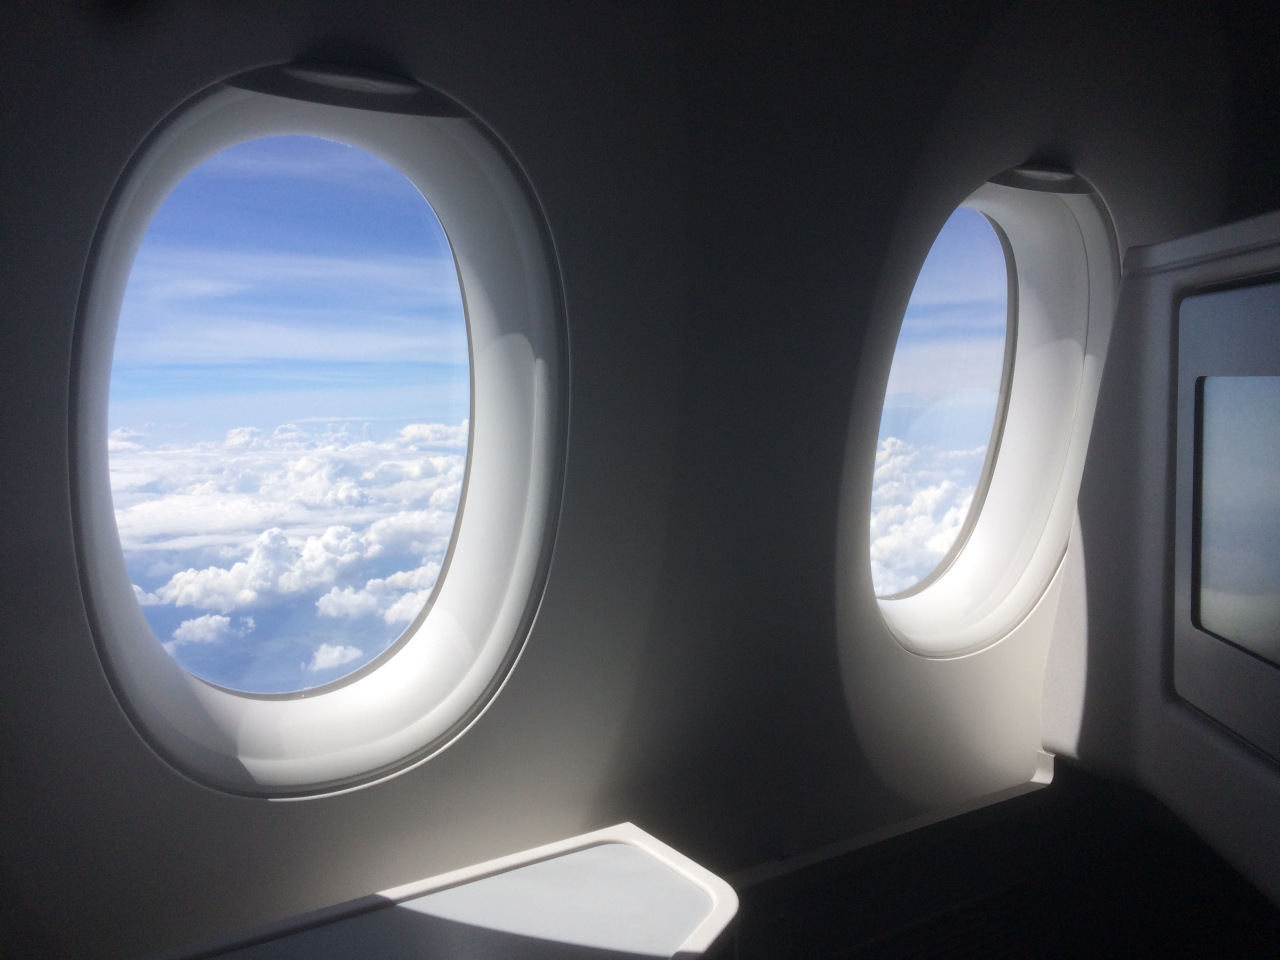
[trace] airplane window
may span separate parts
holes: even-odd
[[[263,68],[196,94],[158,126],[127,167],[100,224],[82,298],[71,396],[72,496],[83,598],[106,681],[141,736],[174,767],[205,784],[239,794],[297,798],[351,789],[427,761],[470,729],[514,669],[538,609],[554,542],[567,429],[564,330],[552,244],[520,167],[480,122],[443,95],[406,78],[372,87],[343,68]]]
[[[871,571],[877,596],[899,596],[923,589],[946,569],[951,558],[962,547],[981,506],[1000,438],[1003,403],[1012,363],[1013,322],[1009,302],[1009,263],[1000,236],[985,215],[964,205],[955,210],[938,235],[922,267],[906,309],[891,368],[878,435],[870,515]]]
[[[422,614],[444,565],[462,492],[468,447],[470,384],[467,331],[454,257],[439,220],[416,187],[396,167],[361,149],[318,136],[259,138],[224,149],[197,167],[169,194],[148,227],[127,282],[112,363],[108,420],[110,471],[116,521],[133,590],[153,631],[181,667],[207,681],[233,690],[272,694],[295,692],[346,677],[387,651]]]
[[[874,457],[860,430],[847,463],[852,472],[842,510],[849,589],[864,590],[868,579],[889,634],[907,651],[930,659],[965,656],[1000,641],[1027,618],[1058,573],[1074,525],[1075,503],[1118,285],[1118,251],[1105,206],[1086,180],[1068,171],[1030,166],[1002,172],[960,200],[936,237],[916,277],[904,314],[895,318],[884,300],[878,322],[898,325]],[[894,278],[895,298],[905,292],[900,274]]]

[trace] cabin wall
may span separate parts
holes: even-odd
[[[673,32],[666,10],[611,12],[580,4],[558,16],[539,5],[463,4],[433,12],[418,4],[251,5],[141,3],[45,6],[4,13],[6,134],[5,293],[4,471],[15,508],[5,512],[3,635],[3,863],[6,885],[60,951],[79,956],[132,956],[228,934],[262,922],[603,825],[597,809],[634,688],[635,664],[650,632],[670,489],[687,245],[682,227],[686,172]],[[73,320],[90,243],[113,184],[151,127],[195,92],[231,73],[304,56],[391,62],[463,100],[502,136],[540,194],[559,257],[570,324],[574,410],[558,551],[538,625],[507,688],[467,737],[430,763],[373,788],[324,799],[280,804],[228,796],[190,782],[152,754],[121,711],[97,661],[79,594],[68,507],[67,415]]]
[[[1232,186],[1237,171],[1260,166],[1231,121],[1230,53],[1211,9],[1163,4],[917,3],[813,6],[467,2],[140,2],[10,5],[0,12],[3,214],[0,218],[0,444],[5,497],[0,523],[0,872],[8,922],[54,953],[111,959],[168,950],[627,818],[717,871],[728,872],[838,843],[923,812],[884,783],[864,755],[839,681],[835,635],[834,530],[851,411],[859,411],[854,373],[872,350],[887,367],[896,331],[869,326],[889,255],[929,243],[918,226],[967,182],[1049,150],[1098,180],[1124,244],[1153,242],[1208,226],[1271,195]],[[559,258],[569,328],[571,417],[561,523],[543,604],[521,660],[489,711],[445,753],[400,776],[344,795],[284,803],[227,796],[189,781],[155,756],[134,731],[107,684],[88,630],[71,535],[67,430],[74,322],[89,250],[114,183],[152,126],[199,89],[255,66],[310,56],[401,68],[464,102],[503,139],[537,191]],[[1130,773],[1123,723],[1107,730],[1100,765]],[[1086,530],[1086,558],[1111,550],[1106,531]],[[868,602],[865,628],[884,629]]]

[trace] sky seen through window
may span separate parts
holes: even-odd
[[[175,188],[149,226],[129,277],[115,347],[108,418],[111,484],[121,542],[136,595],[156,636],[183,667],[209,682],[248,692],[285,693],[329,683],[364,665],[392,644],[421,612],[437,579],[451,539],[465,472],[470,410],[470,373],[464,311],[452,254],[441,224],[416,187],[391,165],[359,148],[311,136],[280,136],[241,143],[205,161]]]
[[[986,458],[1003,373],[1007,319],[1008,276],[1002,244],[990,223],[976,210],[960,206],[943,226],[921,269],[904,316],[891,369],[877,441],[870,524],[872,580],[877,596],[893,595],[914,586],[930,574],[945,557],[965,523]]]

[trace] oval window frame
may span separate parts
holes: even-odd
[[[994,453],[983,501],[961,546],[918,588],[875,599],[881,615],[893,638],[910,653],[936,660],[974,654],[1006,637],[1034,608],[1062,562],[1073,522],[1099,376],[1118,296],[1120,272],[1117,242],[1105,204],[1083,177],[1067,171],[1021,166],[994,177],[956,205],[977,209],[995,226],[1012,262],[1017,334],[1010,366],[999,449]]]
[[[194,780],[230,793],[284,798],[334,793],[396,774],[425,761],[458,738],[484,711],[518,659],[541,598],[557,526],[567,429],[567,349],[558,271],[547,225],[520,170],[486,128],[440,94],[404,81],[386,90],[355,89],[347,82],[355,71],[286,67],[263,70],[204,92],[176,110],[141,147],[120,179],[99,229],[78,317],[71,432],[73,517],[82,589],[100,659],[119,702],[142,736],[160,756]],[[132,591],[116,529],[108,468],[106,414],[116,327],[132,263],[147,227],[172,188],[205,159],[236,143],[282,133],[321,136],[357,146],[392,164],[417,186],[439,218],[452,248],[463,299],[471,358],[471,421],[465,482],[446,568],[425,611],[390,651],[345,679],[297,693],[264,695],[235,692],[200,680],[179,667],[148,627]]]

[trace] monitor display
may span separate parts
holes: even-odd
[[[1239,276],[1242,263],[1225,257],[1195,262],[1168,275],[1177,333],[1175,522],[1173,611],[1173,681],[1177,695],[1275,760],[1280,760],[1280,286],[1272,259],[1248,267],[1271,266],[1269,273]],[[1193,287],[1179,298],[1182,284]]]
[[[1196,567],[1193,615],[1199,627],[1280,666],[1280,376],[1207,376],[1199,379],[1197,528]]]

